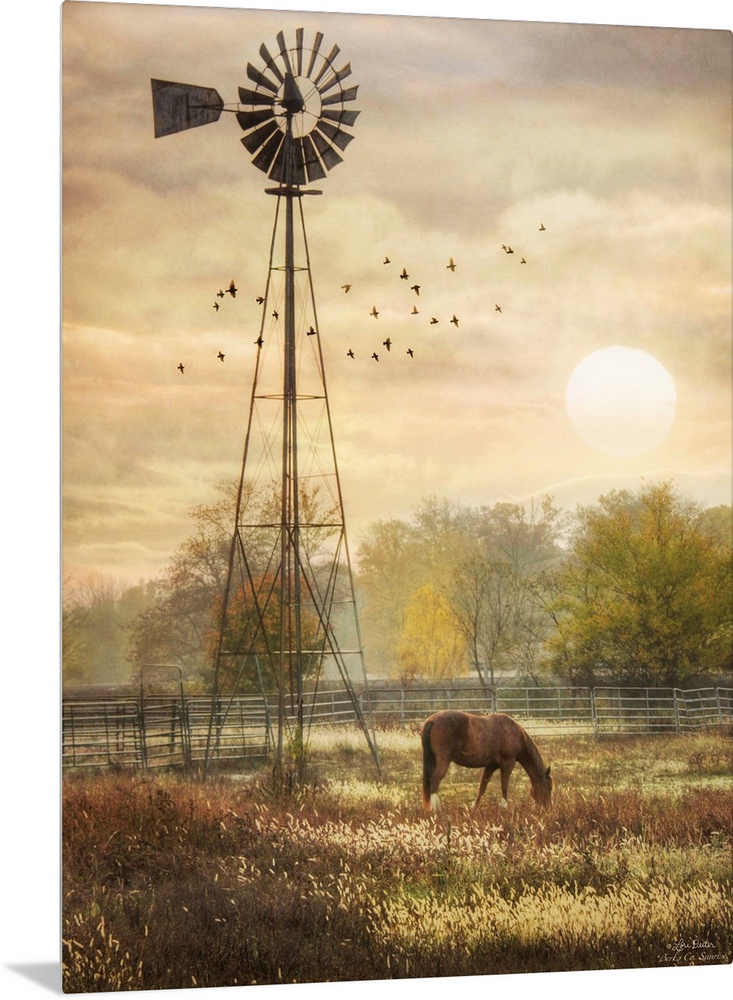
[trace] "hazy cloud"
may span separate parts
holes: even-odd
[[[425,494],[446,495],[460,503],[486,503],[550,492],[569,505],[643,476],[672,475],[696,497],[716,503],[730,486],[731,39],[727,32],[464,20],[79,3],[64,5],[64,558],[68,565],[137,576],[154,574],[188,532],[187,509],[214,498],[217,481],[238,476],[261,311],[255,300],[266,283],[275,200],[264,193],[267,178],[252,166],[233,115],[225,113],[218,124],[154,140],[149,79],[155,77],[214,87],[233,103],[262,42],[301,26],[339,44],[360,88],[355,141],[322,186],[324,197],[306,199],[309,251],[352,548],[372,519],[407,515]],[[564,390],[573,368],[587,353],[617,343],[653,353],[671,372],[679,395],[677,417],[668,441],[648,455],[622,461],[594,451],[579,441],[565,411]],[[215,292],[233,277],[241,291],[214,311]],[[395,346],[378,364],[369,357],[388,333]],[[419,299],[396,275],[403,265],[421,287]]]

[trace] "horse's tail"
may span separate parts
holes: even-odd
[[[421,737],[423,753],[422,796],[423,806],[426,811],[430,811],[431,799],[431,786],[432,780],[436,767],[436,758],[430,742],[430,735],[434,720],[428,719],[424,725],[421,732]]]

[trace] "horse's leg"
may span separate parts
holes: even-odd
[[[508,803],[507,799],[509,780],[516,761],[512,759],[501,764],[501,772],[502,808],[508,808]]]
[[[472,807],[472,811],[476,810],[485,791],[488,783],[491,777],[497,768],[497,765],[489,765],[484,768],[477,796]]]
[[[438,794],[438,790],[440,783],[447,772],[450,764],[450,759],[441,757],[437,758],[434,772],[430,784],[430,811],[437,811],[440,807],[440,799]]]

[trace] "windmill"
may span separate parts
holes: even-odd
[[[322,193],[306,186],[322,179],[341,161],[359,111],[349,109],[359,87],[343,85],[352,72],[349,63],[337,68],[338,46],[326,47],[319,31],[308,45],[301,27],[290,45],[279,31],[273,53],[264,43],[259,47],[260,65],[247,64],[248,87],[240,87],[237,107],[228,107],[215,89],[157,80],[151,80],[156,138],[218,121],[224,112],[233,112],[244,134],[240,141],[273,184],[264,190],[276,200],[267,282],[263,300],[245,442],[213,668],[213,689],[205,768],[216,752],[225,720],[243,678],[257,677],[263,693],[273,684],[277,692],[277,761],[281,764],[286,734],[296,748],[304,746],[316,712],[318,684],[325,675],[340,680],[379,770],[379,758],[368,693],[338,467],[303,212],[303,197]],[[363,685],[361,697],[354,684],[355,674]]]

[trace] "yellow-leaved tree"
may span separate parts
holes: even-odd
[[[466,670],[466,641],[457,627],[450,605],[444,594],[429,582],[414,591],[405,608],[404,623],[397,647],[397,655],[403,677],[407,679],[441,679],[459,676]]]
[[[722,513],[713,517],[676,491],[670,483],[645,484],[636,494],[621,490],[602,497],[596,505],[579,508],[571,555],[557,578],[557,589],[551,608],[558,626],[550,641],[557,671],[582,684],[680,685],[692,677],[731,669],[732,613],[730,508],[727,513],[728,533],[719,529],[725,520]]]

